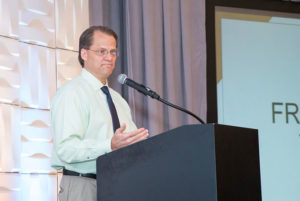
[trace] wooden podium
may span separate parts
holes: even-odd
[[[214,124],[208,124],[204,125],[188,125],[180,127],[150,138],[146,140],[101,156],[97,160],[97,185],[98,189],[97,196],[97,201],[261,201],[260,169],[259,162],[258,131],[254,129],[250,129]]]

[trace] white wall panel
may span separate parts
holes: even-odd
[[[51,142],[52,138],[50,130],[50,113],[48,110],[44,110],[30,109],[22,108],[21,111],[21,122],[20,131],[23,141],[32,141],[47,142]]]
[[[0,200],[3,201],[57,201],[57,175],[39,174],[22,174],[4,173],[0,173]]]
[[[57,176],[55,175],[39,174],[23,174],[21,178],[22,199],[22,201],[56,201],[57,199]]]
[[[51,168],[50,160],[52,151],[53,141],[50,129],[50,102],[57,88],[80,73],[82,68],[78,62],[78,41],[82,31],[89,27],[89,6],[87,0],[0,0],[0,201],[30,201],[34,200],[57,201],[57,195],[62,174]],[[51,173],[50,175],[44,173]]]
[[[55,47],[55,24],[54,0],[20,0],[19,3],[19,40],[32,43],[50,47]]]
[[[21,173],[53,173],[56,172],[52,169],[51,168],[51,159],[47,156],[43,154],[39,153],[36,154],[28,156],[22,156],[21,159]],[[31,143],[32,146],[35,143]],[[37,144],[36,142],[35,144]]]
[[[85,29],[89,27],[89,6],[88,1],[84,0],[63,0],[59,1],[56,1],[56,47],[65,49],[74,50],[78,51],[79,42],[79,38],[81,34]]]
[[[20,169],[20,139],[19,130],[20,114],[20,110],[18,106],[9,105],[5,104],[0,104],[0,172],[9,172],[16,171]]]
[[[0,0],[0,35],[11,37],[13,38],[17,38],[18,34],[18,9],[17,11],[18,5],[18,0]]]
[[[0,102],[8,103],[13,104],[18,104],[20,83],[20,78],[18,62],[19,57],[19,53],[18,44],[17,40],[4,37],[0,37]]]
[[[82,68],[77,58],[78,58],[78,53],[76,52],[69,51],[57,49],[56,51],[57,65],[57,88],[58,88],[64,84],[66,82],[70,80],[76,76],[79,75],[82,69]]]
[[[21,105],[25,107],[44,109],[50,109],[50,100],[54,94],[56,89],[56,81],[55,58],[55,51],[49,48],[37,46],[36,45],[20,44],[20,62],[21,82],[20,95]]]
[[[3,201],[17,201],[21,200],[21,195],[20,180],[21,176],[19,174],[9,173],[0,173],[0,200]]]
[[[20,127],[21,139],[21,172],[27,172],[44,173],[55,172],[55,170],[50,167],[50,160],[52,149],[52,137],[50,131],[50,112],[47,110],[30,109],[22,108],[21,111],[21,123]]]

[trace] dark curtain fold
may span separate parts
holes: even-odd
[[[119,48],[121,53],[116,65],[115,71],[111,77],[110,81],[110,85],[124,96],[128,101],[133,113],[133,117],[138,127],[144,127],[149,129],[151,136],[184,124],[199,123],[194,118],[172,108],[170,108],[157,101],[143,95],[138,92],[123,86],[117,83],[117,77],[120,73],[124,73],[134,80],[143,84],[160,94],[162,98],[189,110],[206,120],[206,112],[207,108],[206,95],[206,53],[205,30],[205,0],[94,0],[90,0],[90,25],[105,25],[114,29],[119,34]]]

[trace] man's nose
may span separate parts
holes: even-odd
[[[113,59],[113,55],[112,57],[111,53],[108,52],[105,56],[104,55],[105,60],[112,60]]]

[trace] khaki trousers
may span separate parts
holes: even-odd
[[[61,180],[60,187],[60,191],[58,195],[59,201],[97,201],[97,188],[96,179],[86,178],[87,177],[73,176],[63,175]]]

